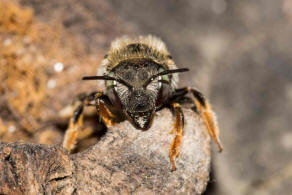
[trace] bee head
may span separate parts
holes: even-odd
[[[139,68],[137,71],[131,68],[126,71],[124,67],[122,71],[112,72],[107,75],[101,76],[94,76],[84,77],[83,80],[106,80],[107,94],[112,104],[117,108],[123,111],[123,112],[127,118],[137,129],[146,130],[150,127],[156,110],[158,105],[161,104],[161,99],[165,100],[168,98],[170,89],[167,87],[162,88],[165,84],[161,79],[162,76],[174,73],[188,71],[188,69],[179,69],[159,71],[150,71],[147,69]]]

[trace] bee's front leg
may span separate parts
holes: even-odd
[[[70,152],[73,150],[76,144],[79,132],[83,125],[83,111],[85,106],[96,106],[97,111],[100,118],[100,122],[105,124],[106,127],[110,127],[114,124],[113,121],[115,117],[107,107],[107,104],[110,104],[109,100],[108,102],[108,97],[101,92],[93,92],[88,95],[84,94],[80,94],[73,103],[73,106],[69,106],[69,108],[65,108],[66,112],[64,110],[63,115],[67,115],[64,113],[70,113],[70,108],[71,110],[71,116],[68,129],[66,131],[63,142],[63,147],[69,151]]]
[[[171,165],[171,170],[174,171],[176,170],[175,160],[178,155],[179,155],[179,151],[182,140],[184,123],[184,117],[182,109],[179,103],[171,103],[171,110],[175,111],[174,112],[175,117],[175,121],[174,126],[171,132],[171,133],[175,133],[175,137],[172,142],[171,145],[169,152],[169,154]]]
[[[74,149],[78,136],[78,134],[83,125],[83,111],[85,106],[94,106],[95,104],[95,97],[96,97],[102,92],[94,92],[88,95],[87,95],[83,93],[78,95],[70,106],[67,107],[60,112],[60,115],[65,116],[71,114],[71,116],[67,130],[66,130],[63,142],[63,147],[69,151],[70,152]]]

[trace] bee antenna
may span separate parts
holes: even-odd
[[[132,88],[132,85],[131,85],[125,81],[119,78],[112,77],[105,75],[101,76],[86,76],[81,79],[84,80],[113,80],[118,82],[128,87],[128,88]]]
[[[166,70],[155,75],[154,76],[156,77],[164,75],[176,73],[185,72],[189,71],[189,69],[187,68],[179,68],[181,69],[176,69]]]
[[[81,79],[83,80],[116,80],[116,78],[104,75],[105,76],[86,76]]]
[[[104,75],[105,76],[88,76],[82,77],[82,80],[109,80],[107,81],[111,80],[115,81],[116,79],[116,78]]]
[[[186,72],[190,70],[187,68],[179,68],[181,69],[176,69],[166,70],[151,76],[144,84],[143,86],[145,87],[152,81],[157,77],[160,76],[171,74],[175,73]]]

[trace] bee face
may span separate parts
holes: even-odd
[[[110,74],[114,76],[115,78],[119,78],[124,81],[127,85],[117,82],[111,81],[107,81],[106,84],[107,88],[114,92],[109,96],[112,102],[114,102],[121,107],[124,113],[129,120],[138,129],[146,130],[150,127],[153,117],[157,107],[157,104],[161,88],[160,77],[151,80],[151,77],[156,74],[160,71],[163,70],[160,65],[148,59],[132,59],[121,62]]]
[[[150,127],[153,116],[156,109],[156,105],[157,97],[156,93],[150,90],[146,90],[142,88],[138,88],[136,89],[128,90],[126,94],[125,95],[118,93],[119,96],[124,97],[121,100],[124,112],[129,120],[130,121],[134,124],[134,126],[138,129],[146,130]]]

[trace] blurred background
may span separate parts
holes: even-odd
[[[179,67],[189,67],[191,71],[181,75],[181,86],[189,86],[197,88],[208,96],[217,114],[221,131],[221,140],[224,146],[224,153],[218,154],[214,143],[211,179],[205,194],[212,195],[291,194],[292,190],[292,45],[292,0],[195,0],[178,1],[174,0],[123,1],[113,0],[52,0],[48,1],[40,0],[0,0],[0,141],[26,141],[38,143],[61,144],[67,120],[59,119],[55,114],[71,102],[76,94],[96,90],[96,83],[79,81],[83,75],[93,75],[112,40],[121,35],[138,35],[151,34],[161,37],[166,43],[174,59]],[[78,145],[82,148],[97,142],[97,136],[88,136],[94,130],[88,127],[81,136],[87,137],[87,141]]]

